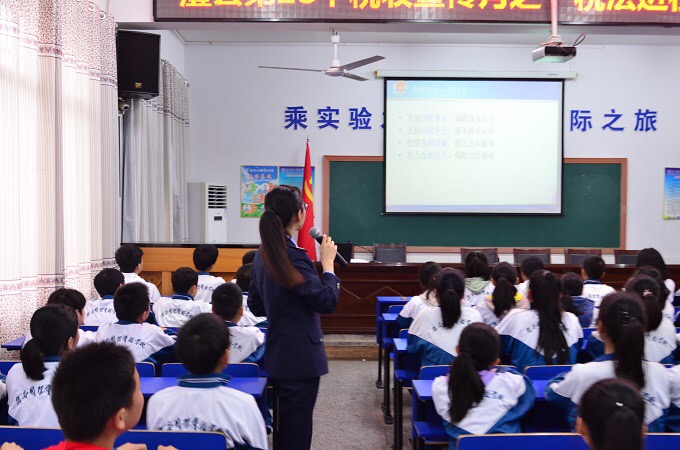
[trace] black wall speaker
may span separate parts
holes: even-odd
[[[160,62],[160,36],[155,34],[118,30],[117,35],[117,68],[119,97],[132,98],[151,99],[159,95]]]

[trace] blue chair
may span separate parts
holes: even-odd
[[[501,448],[504,450],[544,450],[547,448],[554,448],[564,450],[588,450],[588,447],[580,436],[574,433],[544,433],[539,434],[500,434],[478,435],[465,435],[458,438],[458,450],[479,450],[493,448]]]
[[[388,313],[399,314],[403,309],[405,305],[390,305],[388,308]]]
[[[139,362],[135,364],[140,377],[154,377],[155,375],[155,368],[153,364],[149,362]]]
[[[0,361],[0,373],[1,373],[6,376],[8,372],[15,364],[20,363],[22,362],[18,360],[2,360],[4,361]]]
[[[438,365],[434,366],[424,366],[420,368],[419,379],[424,380],[433,380],[438,377],[447,375],[449,372],[449,365]]]
[[[241,377],[256,378],[260,377],[260,369],[258,365],[253,363],[236,363],[232,364],[229,364],[223,373],[235,377]],[[180,363],[167,363],[162,365],[161,370],[161,377],[179,377],[189,373],[187,369]]]

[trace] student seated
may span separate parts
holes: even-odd
[[[599,381],[593,385],[584,393],[579,411],[579,416],[576,423],[576,429],[591,450],[642,450],[647,428],[644,424],[645,403],[634,383],[621,378],[613,378]]]
[[[435,297],[434,290],[436,283],[436,276],[441,270],[441,266],[435,262],[429,261],[421,266],[418,273],[420,283],[423,293],[413,297],[407,302],[399,313],[396,320],[397,326],[401,329],[409,328],[414,319],[423,308],[430,307],[438,307],[439,305]]]
[[[676,329],[673,323],[662,316],[662,306],[667,304],[666,297],[660,295],[657,281],[646,275],[638,275],[627,281],[624,291],[637,294],[642,301],[645,308],[646,319],[644,353],[644,360],[666,364],[673,364],[674,356],[677,345]],[[600,336],[599,332],[595,331],[586,345],[587,352],[594,360],[605,354],[605,345]]]
[[[646,275],[651,277],[656,280],[659,287],[659,296],[664,299],[671,295],[672,297],[672,292],[670,292],[667,286],[666,280],[664,280],[663,275],[655,268],[651,266],[643,266],[634,270],[633,277],[640,275]],[[675,309],[672,303],[666,301],[662,310],[662,316],[672,322],[675,322]]]
[[[84,312],[86,304],[86,300],[84,296],[81,292],[74,289],[60,288],[51,293],[46,304],[61,304],[71,308],[75,311],[78,321],[78,326],[83,325],[84,316]],[[95,333],[91,331],[85,331],[79,328],[78,331],[79,338],[78,339],[77,345],[83,345],[95,341]],[[27,342],[32,339],[32,334],[30,329],[26,335],[22,347],[23,349]]]
[[[223,278],[211,275],[210,272],[214,269],[218,256],[218,248],[212,244],[205,244],[197,246],[193,253],[193,259],[194,265],[198,274],[197,292],[195,296],[195,300],[211,303],[213,290],[226,281]]]
[[[181,267],[172,273],[171,280],[174,292],[173,297],[163,297],[156,302],[153,306],[156,323],[162,327],[180,327],[189,320],[197,315],[211,311],[211,305],[203,301],[195,301],[194,298],[197,292],[198,275],[194,270],[188,267]]]
[[[241,326],[256,326],[260,328],[266,328],[268,325],[267,316],[257,316],[252,313],[247,303],[249,286],[251,281],[251,270],[252,264],[248,263],[243,265],[237,269],[235,280],[233,282],[242,290],[243,296],[242,303],[244,311],[242,316],[238,323]]]
[[[532,275],[537,272],[544,270],[544,265],[543,261],[539,258],[535,256],[531,256],[524,259],[520,265],[520,275],[522,282],[516,286],[518,291],[526,298],[528,289],[529,281]]]
[[[530,309],[512,309],[495,329],[501,335],[502,353],[509,364],[514,365],[522,373],[527,366],[551,364],[575,364],[583,335],[583,332],[577,318],[574,314],[561,311],[559,302],[560,294],[560,284],[556,275],[547,271],[540,271],[533,274],[530,280],[527,296],[530,303]]]
[[[268,444],[264,420],[253,397],[228,387],[229,377],[222,374],[229,361],[230,336],[225,322],[215,315],[209,314],[201,314],[188,321],[179,331],[176,348],[178,358],[190,373],[180,378],[177,386],[164,389],[153,395],[148,402],[146,422],[149,429],[172,431],[214,431],[224,433],[227,439],[227,447],[244,446],[255,449],[268,450]]]
[[[136,362],[149,361],[155,363],[168,362],[174,360],[174,339],[157,326],[146,322],[150,311],[150,302],[146,285],[137,282],[126,284],[118,289],[114,296],[114,306],[118,319],[117,323],[101,325],[95,334],[97,342],[106,341],[114,342],[127,348],[132,354]]]
[[[421,361],[421,366],[449,364],[457,354],[458,340],[463,329],[471,323],[482,322],[482,316],[472,308],[460,305],[465,293],[465,281],[462,275],[458,270],[451,268],[444,268],[439,273],[434,295],[441,306],[437,308],[426,308],[420,311],[409,328],[407,351],[420,357]]]
[[[573,430],[576,421],[577,409],[585,392],[597,381],[615,377],[624,378],[634,383],[641,393],[646,403],[645,423],[652,432],[663,432],[670,403],[670,385],[669,374],[663,365],[655,362],[643,361],[646,322],[644,306],[637,295],[627,292],[621,292],[608,295],[603,299],[598,320],[598,331],[605,344],[605,355],[592,362],[575,365],[570,372],[554,378],[546,388],[545,397],[547,401],[565,410],[567,419]]]
[[[501,321],[510,310],[516,307],[524,309],[528,309],[529,303],[517,289],[515,285],[517,282],[517,271],[512,265],[506,262],[496,264],[492,272],[491,279],[494,289],[491,295],[485,299],[483,303],[478,304],[475,308],[480,314],[487,325],[494,327],[500,323]]]
[[[605,261],[599,256],[590,256],[584,259],[581,272],[581,276],[584,280],[583,290],[581,296],[594,302],[593,313],[590,327],[595,327],[599,308],[602,300],[607,294],[616,292],[616,290],[610,286],[601,283],[602,278],[605,276]]]
[[[492,294],[494,287],[490,280],[490,270],[486,255],[478,251],[474,251],[467,254],[465,260],[465,301],[464,306],[474,307],[484,302],[486,298]]]
[[[661,254],[655,248],[646,248],[641,250],[638,254],[636,262],[636,266],[638,269],[643,267],[650,266],[658,270],[661,278],[666,288],[665,292],[668,292],[666,299],[669,304],[673,306],[674,300],[674,296],[676,285],[674,281],[670,278],[666,264]]]
[[[450,438],[449,448],[454,449],[457,437],[466,434],[521,433],[520,422],[523,416],[532,408],[535,398],[535,392],[532,381],[513,370],[493,367],[499,363],[500,347],[500,337],[494,329],[484,323],[474,323],[465,328],[461,334],[456,357],[451,365],[449,375],[435,378],[432,384],[432,397],[436,411],[443,419],[444,427]]]
[[[566,272],[561,277],[561,296],[560,300],[563,310],[574,314],[579,318],[579,322],[583,329],[591,326],[592,320],[594,301],[586,298],[582,296],[584,283],[582,278],[577,274],[573,272]]]
[[[115,260],[124,276],[126,284],[135,282],[144,284],[148,290],[148,296],[152,304],[159,300],[161,296],[159,291],[156,285],[141,278],[138,274],[143,271],[143,262],[142,258],[143,252],[136,244],[123,244],[115,253]]]
[[[84,316],[83,325],[92,326],[100,326],[107,323],[113,323],[118,321],[113,304],[113,300],[115,292],[118,288],[125,284],[125,279],[123,275],[119,270],[111,268],[105,268],[96,275],[94,279],[94,286],[100,296],[100,300],[91,300],[86,303]]]
[[[54,375],[52,386],[52,402],[65,440],[45,450],[92,450],[113,449],[115,440],[123,433],[137,425],[142,413],[144,401],[140,386],[140,380],[131,354],[125,348],[107,342],[93,344],[80,348],[64,357]],[[145,445],[126,444],[118,447],[119,450],[147,449]]]
[[[78,340],[78,319],[73,309],[61,304],[51,304],[36,310],[30,321],[30,327],[33,338],[27,342],[21,352],[21,364],[15,364],[9,371],[7,375],[8,411],[10,424],[28,427],[59,427],[56,415],[51,402],[52,379],[61,357],[76,347]]]
[[[212,312],[226,322],[229,328],[230,342],[229,363],[252,362],[259,364],[262,360],[264,354],[265,344],[265,338],[264,334],[258,327],[252,326],[241,326],[237,324],[242,316],[244,311],[242,304],[243,295],[241,289],[235,283],[225,283],[214,290],[212,298]]]

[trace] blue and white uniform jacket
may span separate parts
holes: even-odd
[[[483,322],[480,313],[469,307],[461,307],[461,316],[455,325],[449,329],[444,328],[442,319],[441,308],[428,308],[421,310],[409,328],[407,352],[421,356],[421,366],[449,364],[457,354],[456,349],[462,330],[468,325],[475,322]]]
[[[592,318],[590,327],[596,327],[597,319],[601,302],[606,295],[616,292],[616,290],[610,286],[603,284],[599,281],[595,280],[584,280],[583,290],[581,296],[594,302]]]
[[[265,345],[265,335],[258,327],[252,326],[243,326],[237,325],[231,322],[227,321],[227,326],[229,327],[230,341],[229,363],[251,362],[256,363],[260,363],[264,355]]]
[[[645,360],[652,362],[658,362],[662,364],[672,364],[674,361],[674,355],[677,345],[677,340],[676,329],[673,323],[664,318],[657,329],[645,333],[645,346],[644,348]],[[596,359],[604,355],[605,351],[604,343],[601,339],[598,331],[594,331],[588,339],[586,346],[586,351],[592,359]]]
[[[171,297],[163,297],[153,305],[153,310],[157,324],[162,327],[172,327],[179,328],[192,318],[200,314],[213,312],[211,304],[201,301],[196,301],[189,295],[176,293]]]
[[[99,299],[91,300],[87,302],[83,312],[84,316],[83,325],[88,326],[100,326],[109,323],[114,323],[118,321],[113,304],[113,295],[107,295]]]
[[[666,432],[680,433],[680,365],[677,365],[669,369],[666,369],[666,373],[668,374],[670,382],[670,391],[671,399],[669,413],[666,424]]]
[[[412,297],[404,306],[397,317],[396,322],[400,329],[408,329],[415,318],[422,309],[429,307],[438,307],[439,305],[433,290],[428,296],[428,290],[419,295]]]
[[[512,309],[495,329],[501,337],[502,353],[509,359],[509,363],[513,365],[522,373],[527,366],[546,365],[546,359],[541,350],[537,350],[539,333],[539,319],[538,312],[534,310]],[[563,331],[569,351],[569,359],[565,364],[575,364],[583,335],[583,331],[576,316],[572,313],[562,312],[562,319]]]
[[[147,286],[150,302],[152,304],[159,300],[161,297],[160,293],[156,285],[141,278],[138,274],[132,273],[123,273],[125,284],[129,284],[135,282],[141,283]]]
[[[252,396],[228,387],[230,377],[219,374],[185,375],[179,379],[179,385],[161,390],[152,396],[148,402],[146,420],[148,429],[170,431],[205,431],[222,432],[227,438],[227,448],[255,449],[268,450],[268,444],[264,420],[255,400]]]
[[[243,292],[243,315],[237,324],[240,326],[251,326],[266,327],[268,324],[266,316],[257,316],[253,314],[249,307],[247,303],[248,297],[248,292]]]
[[[545,388],[545,400],[565,409],[570,427],[574,429],[576,419],[578,415],[577,406],[585,392],[595,383],[601,380],[615,377],[615,363],[612,355],[608,354],[592,362],[584,364],[576,364],[571,371],[554,378]],[[643,361],[643,366],[645,377],[645,386],[641,389],[641,394],[645,402],[645,422],[650,432],[663,432],[670,405],[670,380],[666,368],[659,363]]]
[[[95,334],[97,342],[110,341],[127,348],[132,354],[136,362],[142,362],[146,360],[150,357],[155,360],[171,349],[175,342],[174,338],[168,335],[159,327],[155,325],[147,323],[135,323],[121,320],[114,324],[107,324],[100,327]]]
[[[432,385],[432,396],[436,411],[443,419],[444,428],[450,437],[449,449],[455,449],[456,440],[460,435],[469,434],[509,433],[521,433],[520,420],[533,406],[535,398],[535,391],[531,380],[513,370],[499,369],[499,372],[485,371],[479,373],[485,384],[485,392],[483,400],[478,404],[469,410],[465,417],[458,423],[451,423],[449,412],[451,402],[456,400],[450,398],[448,389],[449,381],[449,375],[436,378]]]
[[[21,363],[15,364],[8,372],[6,380],[7,385],[9,422],[23,427],[41,427],[60,428],[58,420],[51,401],[51,384],[54,373],[59,363],[59,357],[48,357],[43,360],[46,369],[43,373],[44,378],[40,380],[30,379],[26,374]]]
[[[207,303],[211,303],[213,291],[219,286],[226,283],[226,282],[223,278],[210,275],[210,272],[197,272],[198,274],[197,292],[194,300],[203,301]]]
[[[479,292],[474,292],[468,288],[465,288],[464,300],[462,304],[465,306],[474,307],[483,302],[488,297],[493,293],[495,287],[491,281],[489,280],[487,285]]]

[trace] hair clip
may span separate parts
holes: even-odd
[[[617,402],[615,402],[615,405],[620,408],[621,407],[623,407],[623,403]]]
[[[649,289],[645,289],[642,294],[643,297],[651,296],[653,295],[651,291]]]
[[[630,313],[627,311],[621,311],[623,316],[622,325],[623,326],[627,326],[629,323],[631,318],[630,317]]]

